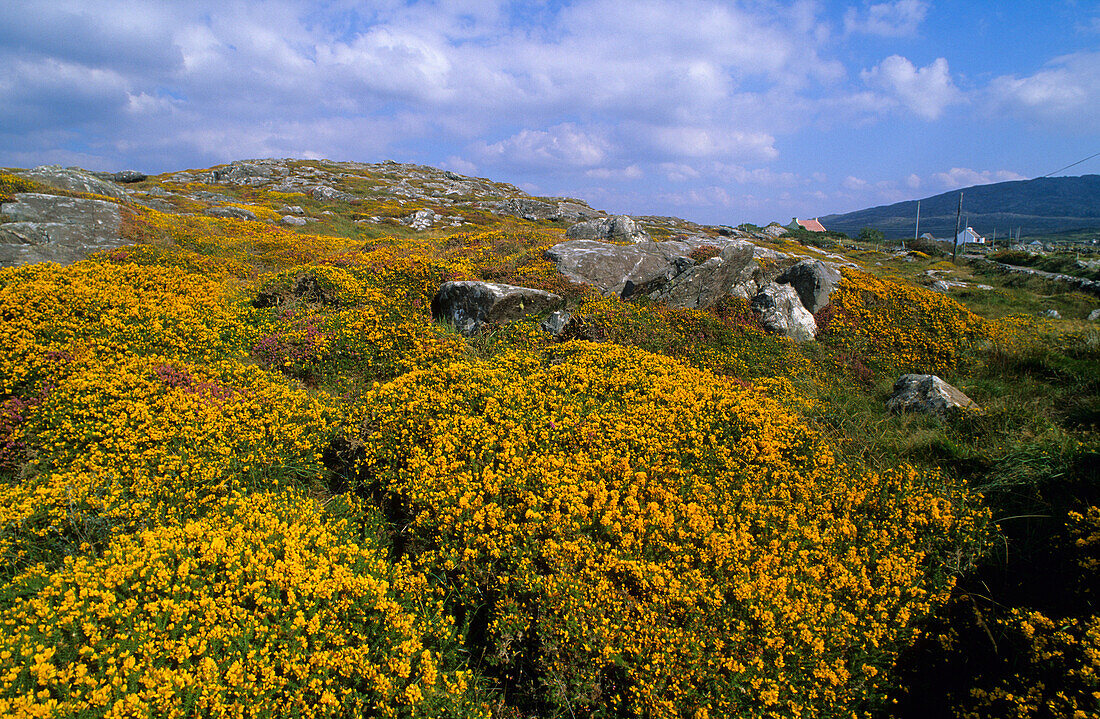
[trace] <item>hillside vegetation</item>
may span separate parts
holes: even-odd
[[[849,249],[842,285],[818,318],[819,340],[801,344],[767,333],[736,296],[704,311],[608,297],[565,279],[543,253],[564,237],[561,219],[490,211],[463,197],[462,223],[417,232],[398,220],[416,210],[456,211],[427,198],[398,205],[381,185],[423,190],[406,166],[343,166],[342,193],[328,198],[259,187],[152,178],[136,185],[150,201],[123,207],[126,245],[67,266],[45,263],[0,270],[0,552],[0,715],[19,717],[671,717],[1100,717],[1100,620],[1095,603],[1100,551],[1097,469],[1100,465],[1100,332],[1083,319],[1096,300],[991,276],[989,289],[937,294],[919,285],[925,271],[968,272],[926,256]],[[443,281],[489,280],[557,292],[574,312],[574,331],[556,339],[532,316],[465,336],[431,317],[430,302]],[[983,409],[952,420],[887,412],[882,404],[899,373],[934,372],[966,391]],[[257,220],[204,216],[209,183]],[[662,218],[646,225],[654,236],[718,231]],[[276,221],[289,203],[317,221],[292,227]],[[798,242],[760,235],[759,244],[816,257]],[[9,174],[0,189],[47,191]],[[328,162],[288,163],[296,173],[332,170]],[[516,189],[476,180],[479,190],[517,198]],[[1066,321],[1037,316],[1058,306]]]
[[[988,238],[997,229],[999,238],[1006,237],[1011,229],[1022,228],[1021,235],[1031,237],[1089,229],[1094,230],[1086,236],[1091,240],[1100,226],[1100,175],[1087,175],[1076,177],[1054,177],[996,183],[962,188],[966,223]],[[917,200],[903,202],[820,218],[826,228],[855,236],[861,228],[868,226],[881,230],[889,239],[912,238],[917,211]],[[920,232],[931,232],[936,237],[952,237],[955,229],[960,189],[920,199]]]

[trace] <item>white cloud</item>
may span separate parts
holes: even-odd
[[[953,167],[947,172],[933,173],[932,179],[948,189],[999,182],[1017,180],[1024,180],[1028,178],[1013,171],[1006,170],[990,171],[978,171],[968,168]]]
[[[763,161],[775,158],[779,154],[774,146],[775,137],[763,131],[750,132],[733,129],[719,125],[713,126],[639,126],[628,132],[635,141],[647,145],[654,154],[669,158],[700,158],[718,160],[752,160]]]
[[[459,173],[471,176],[479,170],[477,165],[458,156],[452,155],[445,160],[440,166],[444,168]]]
[[[844,19],[845,32],[849,34],[859,33],[889,37],[899,37],[915,35],[920,25],[925,19],[930,3],[923,0],[895,0],[891,2],[886,2],[864,5],[863,9],[849,8],[846,12]]]
[[[946,59],[941,57],[926,67],[918,68],[906,58],[894,54],[875,67],[861,72],[861,77],[868,86],[882,91],[890,98],[907,110],[926,120],[937,120],[949,105],[963,101],[963,97],[952,81]]]
[[[641,179],[644,175],[643,171],[638,165],[634,164],[624,168],[619,169],[599,168],[589,170],[584,173],[586,177],[605,180],[632,180]]]
[[[844,188],[855,191],[863,191],[870,185],[866,180],[852,176],[848,176],[841,183]]]
[[[907,186],[913,189],[919,189],[922,184],[922,180],[919,175],[912,173],[908,176],[906,182]]]
[[[610,144],[600,134],[583,130],[573,123],[563,123],[545,130],[523,130],[506,139],[490,144],[482,144],[477,148],[481,156],[487,161],[522,167],[534,167],[585,168],[602,164],[609,154]]]
[[[452,50],[440,41],[428,39],[403,30],[387,27],[377,27],[357,36],[351,43],[338,43],[317,47],[317,62],[320,70],[347,73],[363,90],[379,92],[389,96],[436,103],[447,100],[453,92],[450,82],[452,63],[448,56]]]
[[[699,171],[690,165],[682,163],[667,162],[658,164],[659,169],[663,172],[668,180],[674,182],[684,182],[699,177]]]
[[[1022,116],[1043,122],[1065,123],[1080,129],[1100,127],[1100,52],[1072,54],[1054,59],[1043,69],[1029,76],[1010,75],[998,77],[991,82],[988,91],[994,111]]]

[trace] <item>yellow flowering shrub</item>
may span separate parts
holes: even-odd
[[[584,339],[609,342],[636,347],[679,359],[700,368],[741,379],[796,375],[810,369],[812,365],[793,343],[770,334],[755,320],[747,301],[740,298],[727,298],[709,310],[680,309],[646,301],[626,302],[614,297],[605,297],[589,292],[575,310],[577,327],[573,334]]]
[[[8,202],[13,200],[16,193],[38,192],[41,188],[41,184],[20,176],[7,173],[0,172],[0,202]]]
[[[997,622],[995,629],[1005,645],[1014,645],[1010,654],[1017,663],[1001,678],[992,685],[972,687],[968,697],[960,697],[958,716],[962,719],[986,719],[992,717],[1011,719],[1028,719],[1035,717],[1094,719],[1100,716],[1100,615],[1080,619],[1053,619],[1037,611],[1013,609],[1006,618]]]
[[[0,314],[3,318],[4,341],[0,346],[0,395],[31,391],[36,384],[63,371],[64,365],[77,359],[154,354],[192,361],[211,361],[240,355],[249,346],[249,332],[232,292],[221,283],[173,268],[128,264],[116,265],[87,262],[64,267],[49,263],[0,269]]]
[[[314,479],[323,471],[319,454],[332,430],[336,414],[320,399],[254,366],[225,361],[198,365],[157,357],[121,357],[102,362],[73,363],[14,433],[27,454],[18,481],[0,484],[0,546],[9,558],[7,570],[40,558],[34,551],[58,542],[63,552],[90,540],[100,541],[114,534],[198,515],[220,496],[243,487],[272,487],[282,483]]]
[[[970,530],[975,520],[910,469],[876,475],[836,465],[830,449],[790,412],[756,392],[660,356],[622,347],[575,342],[552,349],[546,361],[525,352],[409,373],[368,393],[360,491],[371,492],[389,508],[397,548],[426,573],[443,579],[440,589],[463,624],[473,661],[486,665],[509,703],[521,710],[607,716],[847,716],[868,711],[881,689],[880,673],[917,620],[946,598],[950,582],[936,570],[936,552]]]
[[[461,337],[445,330],[431,320],[422,283],[410,277],[404,297],[398,290],[399,282],[391,282],[388,291],[381,289],[377,276],[368,269],[356,268],[352,270],[329,266],[315,266],[275,275],[263,284],[260,296],[275,305],[260,337],[251,349],[251,354],[264,366],[311,381],[322,379],[329,385],[345,389],[363,380],[388,379],[418,367],[449,361],[466,347]]]
[[[466,690],[463,674],[440,672],[441,653],[430,644],[440,638],[440,627],[427,626],[423,609],[429,603],[423,579],[390,563],[374,541],[349,542],[342,523],[330,523],[313,500],[293,492],[226,498],[205,518],[117,537],[100,557],[72,557],[53,573],[35,570],[17,580],[22,595],[0,610],[0,715],[7,717],[327,717],[342,716],[431,717],[461,714]]]
[[[986,322],[952,299],[919,287],[881,279],[859,271],[844,269],[842,280],[827,307],[818,314],[819,338],[841,355],[887,373],[945,373],[955,369],[970,349],[978,344],[987,331]]]

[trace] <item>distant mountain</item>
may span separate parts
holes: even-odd
[[[1058,177],[980,185],[963,188],[963,221],[988,238],[996,228],[998,237],[1006,236],[1010,231],[1021,227],[1021,236],[1038,235],[1100,227],[1100,175],[1087,175],[1076,177]],[[865,225],[883,231],[887,238],[913,237],[918,201],[913,200],[842,214],[836,214],[819,218],[827,229],[856,235]],[[950,237],[954,232],[959,189],[920,200],[920,233],[930,232],[936,237]]]

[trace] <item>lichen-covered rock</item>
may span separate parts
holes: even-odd
[[[412,229],[422,231],[431,228],[441,217],[435,211],[428,209],[421,209],[410,215],[400,219],[401,223],[408,226]]]
[[[572,314],[563,310],[558,310],[553,312],[540,322],[540,328],[544,331],[556,337],[560,337],[572,318]]]
[[[602,241],[607,242],[631,242],[636,243],[650,240],[650,236],[638,227],[632,218],[624,215],[615,215],[610,217],[589,220],[575,224],[567,229],[565,236],[569,239]]]
[[[303,226],[307,224],[307,218],[293,215],[283,215],[281,221],[284,225],[293,226]]]
[[[681,265],[692,264],[688,256],[693,249],[689,244],[678,242],[649,243],[630,245],[614,245],[592,240],[574,240],[557,244],[546,251],[546,257],[556,264],[558,271],[574,282],[594,286],[606,295],[632,296],[644,289],[651,291],[667,282],[680,272]]]
[[[831,296],[842,279],[841,272],[819,260],[803,260],[791,267],[776,278],[777,284],[788,284],[795,289],[804,308],[813,315],[829,304]]]
[[[15,202],[3,204],[0,210],[6,218],[13,221],[0,224],[0,266],[12,266],[47,261],[67,264],[83,259],[93,252],[115,248],[127,243],[120,236],[121,213],[118,204],[102,200],[76,198],[33,193],[22,193],[15,196]]]
[[[321,185],[312,189],[310,193],[314,200],[325,201],[351,202],[357,198],[349,193],[337,190],[331,186]]]
[[[886,403],[886,409],[895,412],[919,412],[947,418],[966,410],[977,411],[981,408],[963,392],[934,375],[920,374],[907,374],[902,376],[895,382],[892,393]]]
[[[215,207],[207,209],[205,213],[209,216],[214,217],[230,219],[237,219],[254,221],[258,218],[255,213],[249,210],[243,208],[231,206],[225,207]]]
[[[56,165],[43,165],[21,173],[21,176],[34,180],[46,185],[69,191],[96,194],[117,199],[126,199],[128,195],[127,191],[112,182],[98,178],[90,172],[77,168],[66,168]]]
[[[1100,321],[1100,309],[1093,309],[1087,317],[1088,321]]]
[[[787,337],[797,342],[811,341],[816,338],[817,327],[813,316],[801,303],[798,294],[792,286],[772,283],[763,287],[751,300],[751,308],[762,324],[768,330]]]
[[[755,260],[755,245],[745,240],[734,240],[724,247],[718,255],[690,267],[675,276],[665,285],[649,296],[654,299],[674,307],[690,309],[703,309],[712,306],[724,297],[733,296],[749,299],[756,295],[761,285],[767,282],[766,274]]]
[[[529,314],[545,312],[562,306],[562,298],[556,294],[534,289],[503,284],[474,281],[444,282],[430,304],[433,319],[450,322],[463,334],[469,336],[475,334],[486,322],[504,322],[521,318]]]

